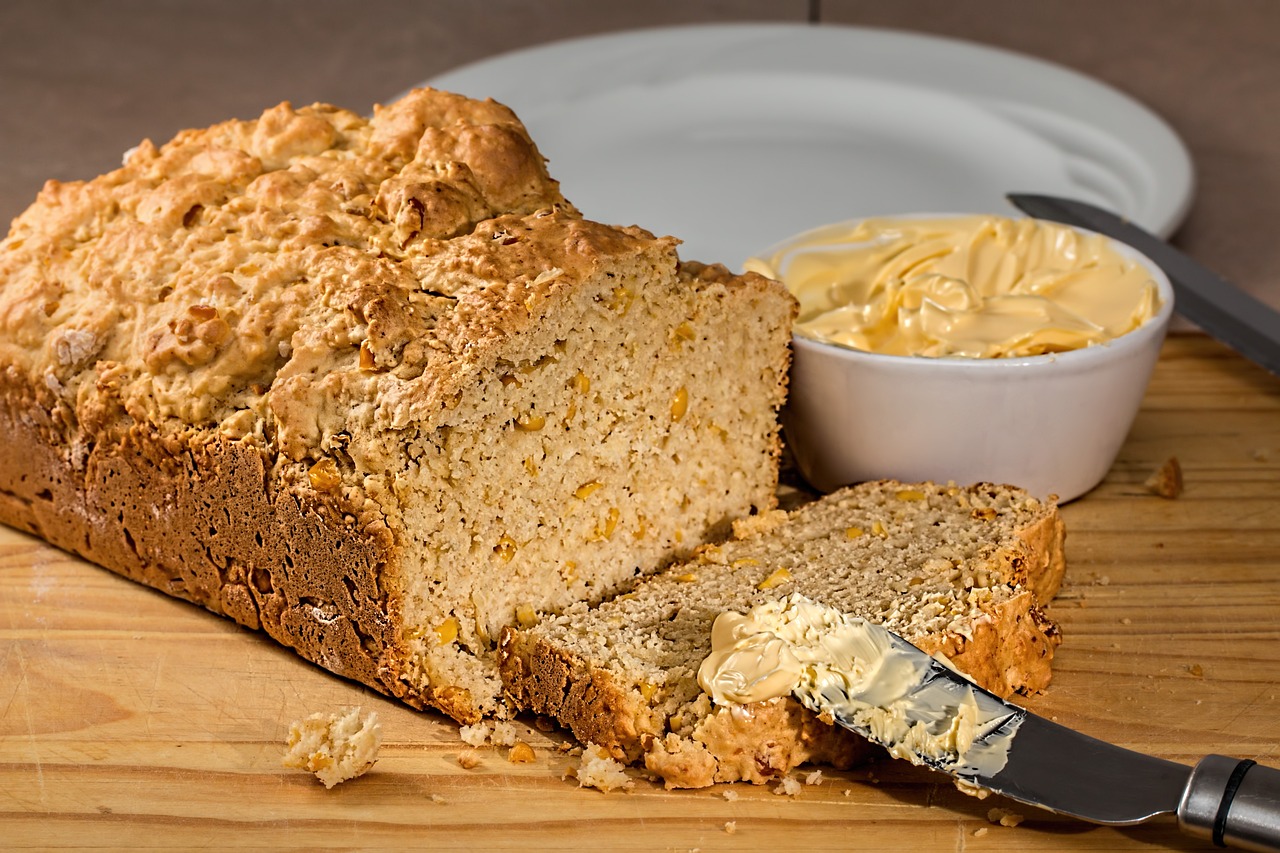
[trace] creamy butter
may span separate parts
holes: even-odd
[[[952,678],[938,678],[932,671],[937,660],[951,668],[946,659],[929,657],[884,628],[794,594],[777,601],[763,603],[744,615],[727,611],[716,618],[712,630],[712,651],[698,669],[699,683],[716,704],[732,706],[769,700],[792,694],[815,713],[826,714],[886,747],[895,756],[967,777],[991,777],[1006,764],[1009,747],[1023,716],[998,700]]]
[[[1027,356],[1082,348],[1120,336],[1154,317],[1161,305],[1156,286],[1147,269],[1118,253],[1106,238],[1044,221],[986,216],[966,216],[925,219],[880,218],[820,229],[796,239],[769,257],[748,259],[744,267],[784,282],[801,303],[796,332],[813,339],[883,354],[993,358]]]

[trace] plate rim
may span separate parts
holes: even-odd
[[[1194,200],[1197,184],[1195,165],[1186,143],[1166,119],[1149,106],[1115,86],[1069,66],[1003,46],[932,33],[896,28],[830,23],[735,21],[680,24],[609,30],[592,34],[555,39],[480,58],[441,72],[418,84],[479,98],[491,97],[503,103],[504,92],[475,90],[472,80],[537,63],[549,56],[562,60],[575,54],[617,47],[680,46],[672,43],[690,38],[722,46],[745,39],[781,38],[790,41],[825,41],[851,48],[869,40],[883,48],[904,47],[930,50],[948,59],[977,60],[1009,66],[1009,70],[1032,69],[1039,75],[1031,89],[1045,81],[1086,96],[1082,103],[1103,107],[1146,129],[1141,139],[1119,135],[1110,126],[1050,103],[1050,112],[1088,125],[1122,144],[1159,178],[1152,183],[1149,210],[1130,215],[1148,229],[1168,239],[1186,219]],[[915,84],[966,100],[1001,120],[1041,135],[991,106],[997,99],[987,91],[966,92],[939,81],[931,84],[915,80]],[[895,81],[899,76],[870,75],[855,61],[847,67],[824,67],[823,72]],[[1027,88],[1026,75],[1007,75],[1014,90]],[[766,63],[752,69],[758,73],[794,71]],[[541,87],[520,85],[537,99],[555,103],[536,93],[548,85],[543,80]],[[705,73],[716,70],[713,65],[695,63],[687,67]],[[1042,104],[1022,98],[1015,103],[1038,109]],[[1060,140],[1042,137],[1061,152]],[[1008,187],[1015,193],[1024,188]]]

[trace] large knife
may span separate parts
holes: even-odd
[[[836,678],[793,693],[808,708],[912,761],[950,774],[965,784],[993,791],[1020,802],[1100,824],[1129,825],[1172,813],[1183,831],[1222,846],[1261,851],[1280,851],[1280,771],[1245,760],[1210,754],[1192,767],[1117,747],[1041,718],[977,686],[965,676],[892,633],[887,633],[892,652],[915,676],[888,687],[893,693],[891,717],[921,730],[899,742],[887,742],[885,731],[903,732],[903,725],[886,727],[872,712],[885,703],[885,684],[858,685]],[[923,754],[922,742],[943,745],[931,754]],[[971,738],[958,737],[956,731],[965,731],[965,718]]]
[[[1006,196],[1014,205],[1030,216],[1084,228],[1116,239],[1131,246],[1148,257],[1166,273],[1174,288],[1176,310],[1212,336],[1274,374],[1280,375],[1280,313],[1220,277],[1164,241],[1114,213],[1081,201],[1042,195],[1013,193]]]

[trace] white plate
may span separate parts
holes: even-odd
[[[640,30],[553,43],[488,59],[433,78],[429,85],[475,97],[491,97],[512,107],[526,124],[567,196],[591,219],[646,228],[683,239],[681,256],[739,267],[751,255],[799,231],[828,222],[929,209],[1014,214],[1003,194],[1013,191],[1073,196],[1114,209],[1165,237],[1180,223],[1190,203],[1195,177],[1184,144],[1162,120],[1140,103],[1086,76],[1028,56],[959,41],[902,32],[827,25],[732,24]]]

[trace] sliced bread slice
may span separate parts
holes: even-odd
[[[632,591],[593,607],[579,604],[528,629],[508,629],[501,640],[500,667],[506,689],[520,707],[556,718],[581,740],[604,747],[618,760],[642,763],[672,787],[700,787],[723,781],[769,782],[805,761],[848,766],[867,753],[865,742],[820,720],[789,697],[745,706],[715,707],[697,684],[696,671],[710,649],[711,622],[723,611],[744,612],[766,600],[797,592],[842,611],[881,623],[927,651],[941,653],[986,688],[1003,695],[1046,688],[1058,632],[1039,607],[1057,592],[1064,569],[1064,529],[1056,507],[1013,487],[984,484],[967,487],[882,481],[848,488],[788,513],[774,511],[736,523],[734,540],[700,549],[695,558],[637,584]]]

